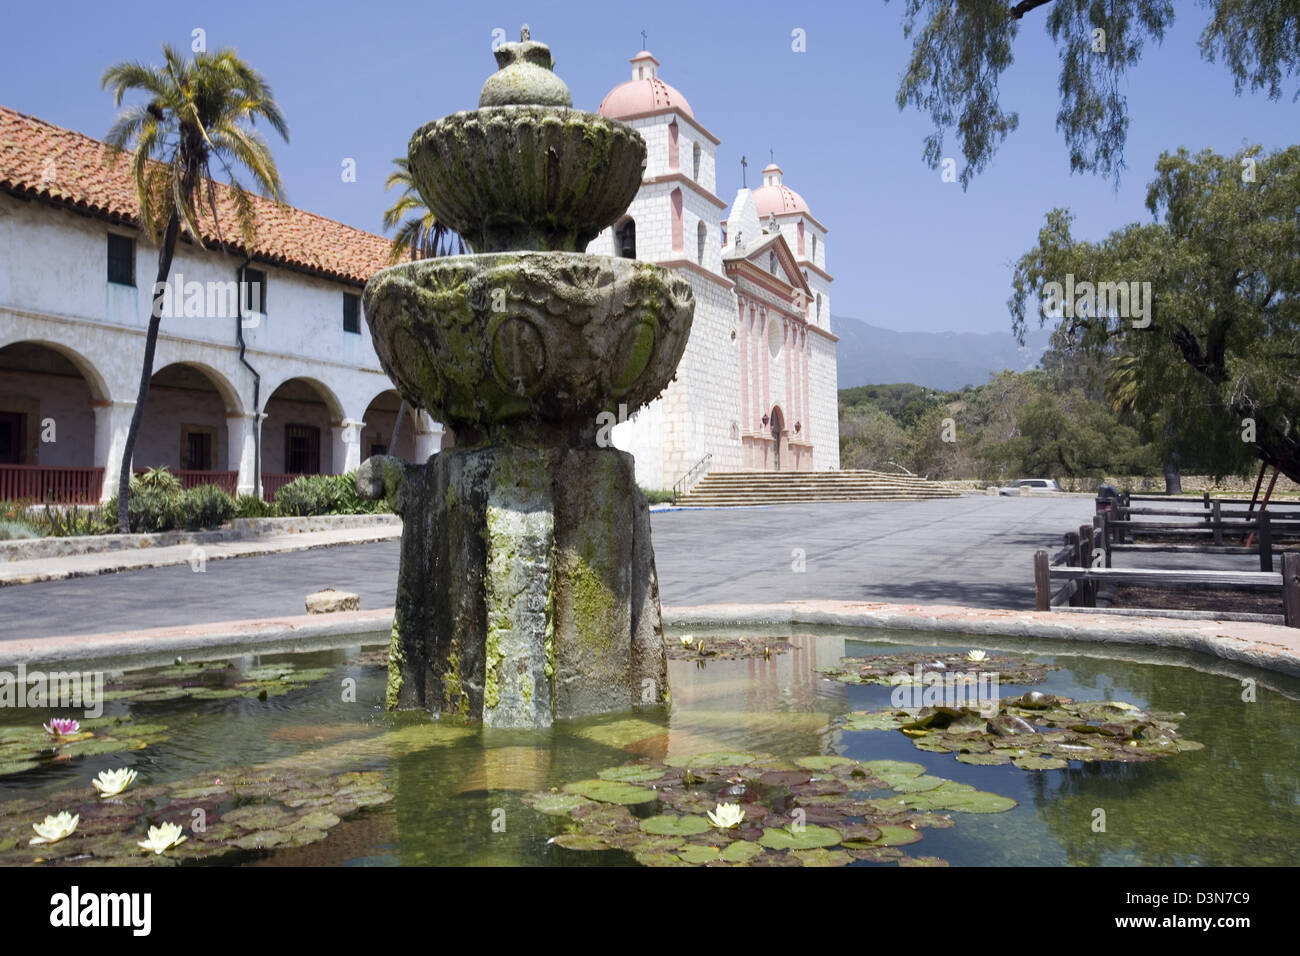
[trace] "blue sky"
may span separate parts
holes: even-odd
[[[204,28],[209,49],[230,45],[266,75],[290,123],[291,142],[272,140],[291,203],[377,233],[388,201],[382,181],[417,125],[475,104],[482,81],[496,68],[490,50],[495,27],[516,38],[520,23],[530,22],[534,38],[549,43],[577,107],[594,110],[608,90],[629,76],[628,59],[640,49],[643,29],[664,77],[689,99],[697,119],[719,137],[718,192],[729,203],[741,183],[740,155],[748,155],[751,185],[773,149],[786,178],[830,231],[827,247],[834,312],[895,329],[1007,331],[1011,263],[1031,246],[1048,208],[1066,205],[1077,213],[1076,235],[1094,239],[1127,222],[1150,218],[1142,204],[1157,155],[1181,146],[1231,152],[1247,141],[1270,149],[1291,144],[1300,125],[1294,78],[1281,101],[1250,94],[1235,96],[1225,68],[1202,61],[1195,45],[1208,13],[1200,4],[1177,3],[1180,19],[1161,47],[1151,45],[1126,82],[1131,122],[1121,187],[1099,177],[1070,175],[1065,145],[1055,127],[1059,62],[1039,10],[1028,16],[1015,46],[1016,63],[1000,84],[1003,108],[1019,111],[1021,125],[968,190],[946,182],[920,158],[929,118],[894,105],[898,79],[911,47],[901,32],[902,1],[817,2],[800,5],[665,0],[651,4],[442,2],[166,3],[133,0],[127,4],[62,3],[57,21],[38,3],[7,9],[0,44],[0,103],[100,138],[114,117],[111,99],[98,85],[104,67],[123,58],[158,62],[163,41],[188,49],[192,28]],[[343,159],[356,159],[357,183],[341,181]],[[806,53],[791,51],[791,31],[806,31]]]

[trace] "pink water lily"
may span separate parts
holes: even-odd
[[[80,725],[78,721],[74,719],[64,718],[53,718],[49,723],[43,725],[43,729],[48,733],[55,736],[66,736],[75,734],[79,731]]]

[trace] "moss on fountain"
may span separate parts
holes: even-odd
[[[403,673],[405,665],[405,657],[397,621],[395,618],[390,634],[389,659],[385,692],[385,705],[387,709],[392,710],[398,708],[403,682]]]

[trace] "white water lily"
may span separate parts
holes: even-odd
[[[695,640],[693,635],[686,635],[681,637],[681,641],[684,646],[691,646]]]
[[[746,815],[737,803],[717,804],[715,811],[707,811],[707,817],[714,826],[724,830],[738,827]]]
[[[33,828],[38,835],[30,840],[30,845],[52,844],[67,837],[76,830],[79,820],[79,815],[73,815],[63,810],[57,816],[48,815],[42,823],[33,824]]]
[[[985,660],[987,655],[984,651],[971,649],[966,654],[967,659],[973,662],[981,662]]]
[[[174,823],[165,823],[160,826],[150,826],[149,831],[149,838],[145,841],[139,841],[138,845],[143,849],[152,851],[156,854],[161,854],[166,850],[186,841],[187,837],[182,834],[182,827]]]
[[[92,780],[92,785],[98,792],[101,798],[109,798],[120,794],[137,778],[137,771],[125,768],[111,771],[101,771],[96,779]]]

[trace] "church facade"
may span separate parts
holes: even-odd
[[[783,183],[783,171],[773,163],[762,170],[762,186],[740,189],[729,206],[716,193],[716,151],[720,141],[696,117],[684,96],[658,77],[658,61],[645,50],[632,59],[632,78],[609,91],[597,112],[631,125],[645,138],[649,153],[642,185],[625,216],[590,243],[587,252],[641,259],[678,270],[693,286],[696,304],[691,335],[674,381],[659,398],[612,429],[614,445],[635,455],[638,482],[646,488],[665,489],[709,471],[803,471],[839,468],[835,337],[830,328],[829,290],[832,278],[826,268],[826,230],[800,195]]]

